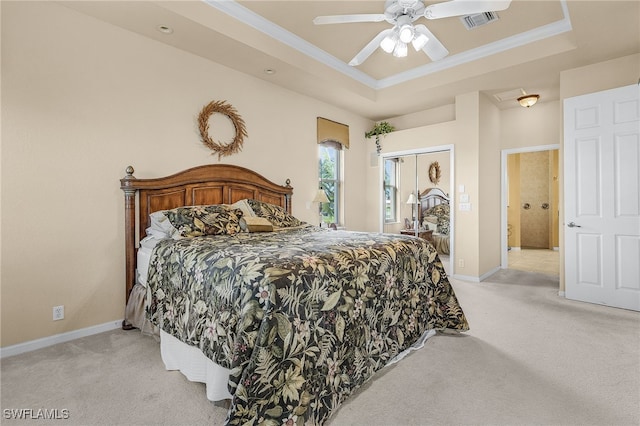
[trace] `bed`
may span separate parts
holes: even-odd
[[[448,255],[450,252],[449,248],[450,222],[450,212],[449,197],[439,188],[428,188],[421,193],[419,198],[420,204],[420,217],[422,221],[423,229],[432,229],[432,242],[438,253],[442,255]]]
[[[136,179],[130,167],[120,184],[125,193],[125,228],[127,310],[125,327],[142,326],[139,315],[129,313],[141,308],[150,326],[159,329],[162,357],[167,369],[180,369],[189,379],[207,382],[207,397],[212,400],[229,399],[227,424],[323,424],[348,397],[379,370],[396,361],[439,330],[467,331],[469,326],[433,245],[422,239],[409,236],[334,230],[304,224],[291,215],[291,185],[279,186],[247,168],[229,165],[204,165],[161,179]],[[147,272],[135,276],[144,261],[139,255],[150,238],[156,240],[150,253]],[[156,235],[168,220],[173,226],[171,236]]]

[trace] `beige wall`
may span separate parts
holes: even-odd
[[[626,86],[633,84],[637,84],[640,78],[640,53],[635,54],[599,63],[593,64],[578,68],[567,70],[560,73],[560,96],[562,100],[568,98],[585,94]]]
[[[507,109],[501,111],[500,146],[502,150],[534,147],[538,146],[559,144],[561,142],[559,130],[561,126],[560,122],[561,118],[560,114],[561,106],[559,101],[542,101],[533,107],[529,108],[516,107]]]
[[[226,100],[238,110],[249,132],[241,152],[220,161],[248,167],[281,184],[289,177],[294,188],[293,212],[298,218],[316,223],[317,210],[305,208],[317,189],[316,116],[326,117],[350,125],[351,148],[345,152],[345,225],[352,230],[376,230],[363,220],[362,209],[367,194],[361,189],[371,184],[365,173],[369,168],[364,132],[372,125],[368,120],[151,40],[85,16],[53,2],[2,2],[2,267],[1,271],[2,347],[121,319],[124,306],[124,231],[123,194],[118,185],[127,165],[134,165],[138,177],[157,177],[198,165],[219,162],[199,140],[195,120],[203,105],[213,100]],[[52,322],[52,306],[65,305],[65,320]]]
[[[479,245],[478,249],[479,261],[479,268],[476,276],[483,277],[496,271],[500,267],[501,259],[500,253],[501,245],[500,237],[501,183],[501,145],[500,141],[501,121],[501,115],[499,109],[483,94],[480,98],[479,143],[479,163],[478,168],[479,194],[477,203],[477,213],[479,220]]]

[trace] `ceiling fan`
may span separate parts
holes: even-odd
[[[505,10],[509,7],[511,0],[451,0],[425,6],[422,0],[386,0],[384,13],[378,14],[362,14],[318,16],[313,21],[315,25],[366,22],[377,22],[386,21],[394,26],[380,32],[348,63],[353,67],[361,64],[379,47],[397,57],[407,57],[407,47],[410,42],[416,51],[423,50],[433,62],[448,56],[449,52],[425,25],[419,24],[414,26],[413,22],[422,17],[429,19],[436,19]]]

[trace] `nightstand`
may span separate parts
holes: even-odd
[[[418,233],[418,237],[422,238],[430,242],[432,242],[432,237],[433,231],[431,230],[419,230]],[[414,235],[416,234],[415,230],[407,229],[403,229],[402,231],[401,229],[401,234],[406,235]]]

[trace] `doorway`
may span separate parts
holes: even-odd
[[[502,252],[501,267],[541,273],[559,276],[559,145],[554,145],[507,150],[502,150]]]

